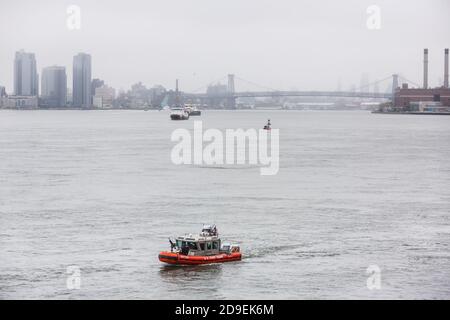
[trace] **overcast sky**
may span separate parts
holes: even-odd
[[[79,52],[92,54],[93,77],[100,78],[117,89],[128,89],[131,84],[141,81],[148,86],[161,84],[169,88],[174,87],[174,78],[179,78],[182,90],[192,91],[234,72],[239,77],[274,89],[336,90],[340,78],[344,90],[354,84],[359,87],[362,73],[368,73],[370,82],[398,72],[414,82],[422,83],[422,49],[427,46],[430,50],[430,85],[434,86],[443,80],[443,49],[450,46],[450,0],[195,0],[95,0],[64,0],[14,1],[0,0],[0,85],[7,86],[7,92],[12,92],[14,52],[20,49],[36,53],[39,74],[44,66],[61,65],[67,68],[69,88],[71,85],[73,55]],[[68,5],[78,5],[81,10],[81,30],[70,30],[66,25],[68,16],[66,12]],[[366,11],[371,4],[381,8],[381,30],[371,30],[366,26],[369,15]],[[236,90],[257,89],[237,81]]]

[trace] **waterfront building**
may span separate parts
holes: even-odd
[[[442,106],[450,107],[450,89],[442,87],[438,88],[429,89],[417,88],[408,88],[408,84],[403,84],[401,88],[397,88],[395,91],[395,107],[404,110],[408,110],[412,102],[440,102]]]
[[[422,101],[418,102],[411,102],[409,107],[409,111],[411,112],[432,113],[446,113],[450,112],[450,107],[443,106],[441,102],[427,101]]]
[[[149,92],[145,85],[144,85],[140,82],[137,83],[131,86],[131,89],[128,94],[130,102],[130,106],[133,108],[147,108],[151,105],[151,100]]]
[[[95,78],[95,79],[92,80],[91,85],[91,90],[92,98],[93,100],[93,96],[94,97],[96,93],[96,89],[101,87],[105,85],[105,82],[103,80]]]
[[[440,108],[450,107],[450,89],[448,86],[449,63],[448,65],[449,55],[449,51],[446,47],[444,50],[444,81],[443,86],[434,88],[429,88],[428,77],[428,49],[424,49],[423,72],[424,79],[422,88],[409,88],[408,83],[403,83],[401,87],[395,86],[393,92],[394,96],[393,103],[393,108],[398,111],[407,111],[425,109],[441,110]]]
[[[10,95],[12,96],[2,97],[2,106],[3,108],[14,109],[36,109],[38,106],[38,97],[36,96],[26,96]]]
[[[80,53],[74,56],[73,63],[73,106],[77,107],[86,108],[90,108],[92,104],[91,99],[91,55],[83,53]]]
[[[113,107],[113,103],[115,98],[115,89],[110,87],[106,85],[103,85],[103,86],[96,88],[95,93],[93,100],[93,104],[95,108],[104,109],[108,109]]]
[[[38,96],[38,86],[39,86],[35,55],[34,53],[28,53],[23,50],[16,52],[15,56],[14,65],[14,95],[19,96]]]
[[[67,96],[67,80],[65,67],[55,66],[43,68],[41,83],[41,93],[40,106],[54,108],[60,108],[66,106]]]

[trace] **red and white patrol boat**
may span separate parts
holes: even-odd
[[[241,260],[242,257],[239,246],[227,243],[222,243],[215,225],[205,225],[199,235],[188,235],[177,237],[174,243],[170,238],[171,251],[164,251],[159,253],[159,260],[162,262],[175,265],[194,265],[229,262]]]

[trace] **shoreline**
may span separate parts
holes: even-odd
[[[0,108],[0,111],[56,111],[147,111],[171,111],[168,109],[151,109],[129,108],[123,108],[101,109],[93,109],[71,108]],[[221,109],[209,108],[207,109],[198,109],[201,111],[228,111],[232,112],[251,111],[257,112],[274,111],[292,111],[299,112],[306,111],[310,112],[323,111],[331,111],[335,112],[346,111],[362,111],[375,113],[373,111],[365,109],[283,109],[279,108],[267,109],[269,108],[261,109]]]
[[[450,115],[450,112],[388,112],[372,111],[373,114],[386,114],[403,115]]]

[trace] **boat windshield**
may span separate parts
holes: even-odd
[[[188,241],[176,240],[176,246],[179,248],[187,247],[191,250],[198,250],[197,243],[192,241]]]
[[[189,249],[193,250],[197,250],[198,249],[197,247],[197,243],[195,242],[188,242],[188,245]]]

